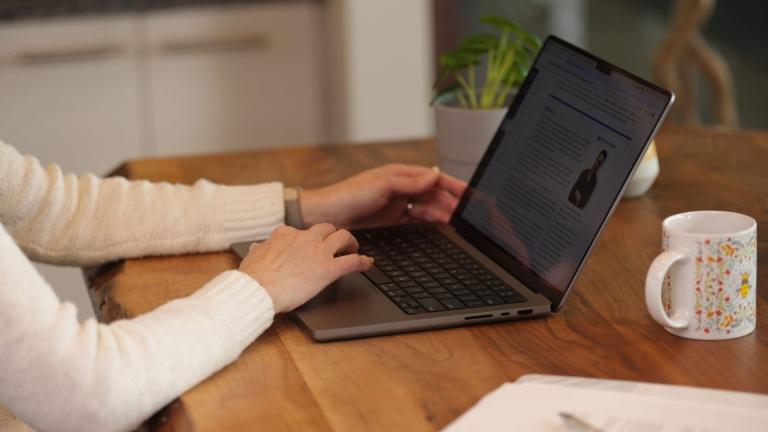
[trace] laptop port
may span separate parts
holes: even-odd
[[[484,315],[467,316],[463,319],[467,320],[480,319],[485,318],[489,318],[493,317],[493,314],[482,314]]]
[[[524,309],[522,310],[517,311],[518,316],[519,315],[529,315],[533,313],[533,309]]]

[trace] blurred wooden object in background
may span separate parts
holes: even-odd
[[[711,16],[717,0],[678,0],[673,7],[673,14],[666,39],[662,43],[654,57],[653,72],[658,83],[676,93],[677,101],[673,108],[672,115],[684,123],[691,124],[701,123],[696,86],[696,73],[698,68],[702,72],[708,89],[712,96],[713,121],[718,125],[738,129],[738,120],[733,79],[728,65],[719,53],[706,42],[701,31]]]

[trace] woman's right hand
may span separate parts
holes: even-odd
[[[292,310],[306,302],[335,280],[349,273],[369,270],[373,262],[372,258],[357,254],[358,243],[348,230],[338,230],[331,224],[324,223],[313,226],[307,230],[299,230],[286,226],[278,227],[266,241],[252,244],[248,254],[241,263],[239,270],[249,275],[261,284],[271,297],[274,305],[275,313],[286,312]]]

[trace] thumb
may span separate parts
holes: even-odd
[[[347,274],[355,272],[363,272],[369,270],[373,264],[373,258],[358,254],[353,253],[334,258],[336,274],[334,279],[337,279]]]
[[[408,195],[417,195],[425,192],[436,185],[439,179],[440,174],[432,169],[418,176],[392,176],[390,179],[390,187],[393,192]]]

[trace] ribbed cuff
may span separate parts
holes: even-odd
[[[262,239],[267,238],[276,227],[284,224],[285,210],[283,198],[283,185],[279,182],[272,182],[263,184],[247,186],[222,186],[223,207],[221,214],[221,221],[227,246],[238,241]]]
[[[212,310],[223,311],[215,316],[220,328],[228,330],[220,333],[232,338],[230,346],[246,346],[270,326],[274,317],[274,306],[271,298],[265,289],[256,281],[246,274],[236,270],[229,270],[218,275],[192,295],[196,298],[205,302]]]

